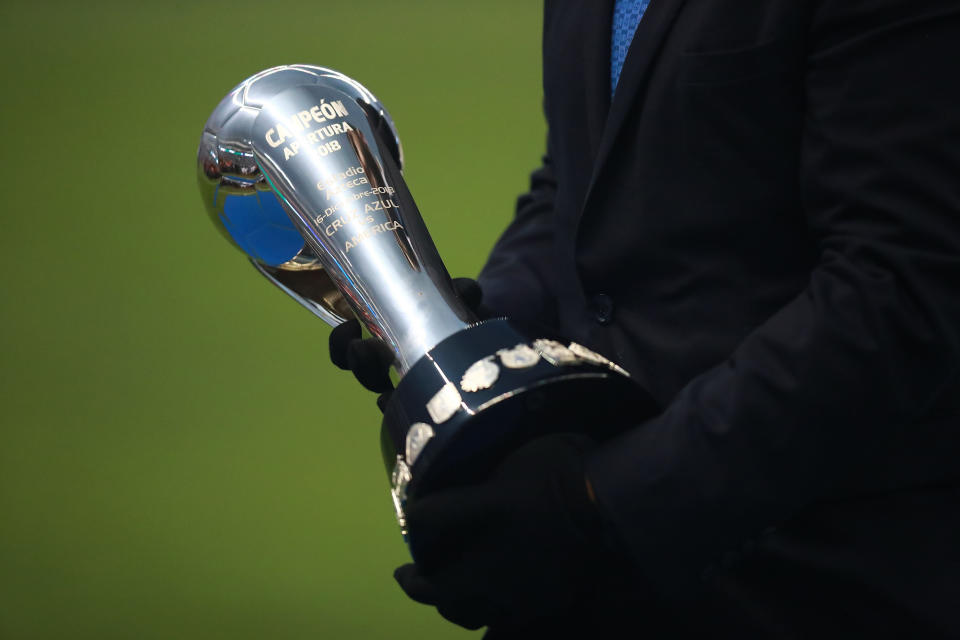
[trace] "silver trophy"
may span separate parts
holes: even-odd
[[[398,384],[385,411],[380,437],[398,522],[406,535],[403,513],[405,503],[437,487],[473,481],[482,476],[510,449],[537,435],[578,424],[598,438],[617,432],[626,414],[638,419],[653,411],[653,403],[620,367],[595,352],[540,328],[523,326],[506,318],[479,321],[459,298],[402,177],[403,152],[392,119],[374,95],[356,81],[336,71],[308,64],[270,68],[243,81],[219,103],[204,127],[198,154],[200,190],[209,215],[227,238],[244,251],[260,273],[320,318],[334,326],[355,315],[369,333],[391,347]]]

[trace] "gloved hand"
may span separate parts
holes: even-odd
[[[366,388],[377,393],[384,394],[377,400],[382,409],[393,386],[388,372],[394,357],[390,348],[377,338],[361,339],[361,324],[355,319],[351,319],[335,328],[330,332],[329,345],[331,361],[340,369],[352,371],[359,382]],[[483,318],[481,306],[482,293],[476,281],[469,278],[455,278],[452,282],[457,293],[474,313]]]
[[[600,514],[591,497],[584,471],[584,456],[594,443],[586,436],[573,434],[555,434],[536,439],[509,455],[486,481],[479,484],[443,490],[423,496],[407,505],[406,513],[411,547],[416,563],[399,567],[393,575],[408,596],[418,602],[436,606],[440,614],[454,623],[469,628],[523,625],[561,613],[591,592],[595,582],[615,563],[616,554],[607,546]]]

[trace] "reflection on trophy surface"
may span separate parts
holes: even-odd
[[[559,338],[546,330],[522,326],[504,318],[480,322],[457,296],[402,176],[402,149],[389,113],[365,87],[340,73],[317,66],[295,65],[270,68],[243,81],[218,104],[203,130],[198,156],[200,189],[209,214],[228,239],[243,250],[260,273],[332,326],[355,314],[368,331],[390,347],[400,381],[386,409],[381,439],[399,522],[404,529],[403,505],[433,487],[469,481],[488,471],[507,450],[576,414],[588,417],[586,424],[609,424],[613,433],[627,398],[634,398],[633,416],[651,409],[645,396],[620,367],[582,346]]]

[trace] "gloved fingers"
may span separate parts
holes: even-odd
[[[495,488],[482,484],[444,490],[422,496],[408,503],[405,510],[410,530],[429,531],[437,537],[457,536],[460,531],[479,531],[489,519],[493,517],[504,507],[504,497]]]
[[[467,629],[475,629],[498,622],[504,618],[503,612],[494,600],[508,589],[504,584],[494,581],[483,571],[486,564],[482,558],[477,558],[477,566],[456,563],[428,577],[441,598],[434,604],[442,617]]]
[[[349,344],[354,340],[360,339],[361,335],[361,327],[359,322],[352,318],[333,328],[329,336],[329,348],[330,358],[334,365],[343,370],[349,370],[349,365],[347,355]]]
[[[452,282],[455,289],[458,295],[474,313],[477,313],[480,307],[482,299],[482,291],[476,280],[469,278],[454,278]]]
[[[484,536],[495,523],[502,523],[506,518],[499,512],[503,510],[502,501],[498,501],[495,495],[481,487],[468,487],[420,497],[406,504],[405,512],[407,518],[409,547],[414,559],[428,575],[443,567],[449,567],[482,544]]]
[[[475,630],[494,623],[499,617],[496,608],[492,606],[484,599],[479,596],[467,599],[454,600],[436,605],[438,613],[443,617],[453,623],[470,630]]]
[[[377,397],[376,403],[382,414],[386,412],[386,408],[392,396],[392,390],[384,392]]]
[[[546,471],[565,464],[569,465],[574,464],[582,465],[582,455],[595,446],[595,441],[587,435],[573,432],[558,432],[539,437],[520,446],[502,460],[491,476],[493,479],[516,478],[531,481],[536,477],[542,477]]]
[[[389,376],[389,368],[395,358],[391,349],[379,339],[371,338],[362,340],[355,339],[348,343],[346,356],[348,367],[354,374],[358,381],[366,388],[377,393],[383,393],[394,389]]]
[[[408,597],[419,603],[429,605],[436,605],[442,598],[442,592],[428,579],[421,574],[419,568],[416,564],[410,563],[398,567],[394,572],[394,578]]]
[[[394,577],[408,597],[417,602],[436,607],[441,616],[454,623],[471,630],[478,629],[490,623],[499,617],[498,609],[481,596],[470,593],[455,584],[446,585],[442,579],[427,578],[421,574],[418,564],[406,564],[395,570]]]

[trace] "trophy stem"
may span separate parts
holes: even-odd
[[[391,149],[376,127],[379,116],[333,85],[295,85],[276,94],[263,107],[253,126],[253,151],[257,166],[280,199],[284,209],[349,306],[371,334],[386,343],[395,353],[394,367],[401,377],[435,345],[478,321],[455,293],[447,272],[425,226]]]

